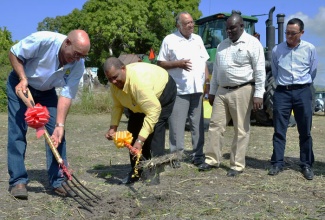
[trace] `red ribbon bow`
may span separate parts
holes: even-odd
[[[41,137],[45,132],[44,126],[46,125],[49,120],[50,117],[49,112],[46,107],[47,106],[43,106],[38,103],[32,108],[28,108],[25,114],[25,120],[28,126],[36,129],[37,134],[37,138]]]

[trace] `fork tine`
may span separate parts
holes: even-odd
[[[84,189],[80,187],[80,184],[78,187],[78,185],[74,180],[73,178],[70,182],[73,184],[76,189],[78,189],[78,191],[79,191],[85,196],[90,200],[96,203],[99,203],[94,199],[96,198],[91,197]],[[90,202],[91,206],[93,206],[92,202],[91,204]],[[78,194],[79,196],[79,193]]]
[[[92,195],[98,199],[101,200],[101,198],[95,194],[82,184],[74,174],[72,174],[70,175],[74,178],[73,179],[77,181],[80,186]]]
[[[71,198],[72,198],[85,209],[90,212],[93,213],[92,210],[79,199],[78,198],[78,197],[85,201],[89,206],[89,202],[82,197],[79,193],[72,189],[70,184],[68,181],[66,182],[67,184],[73,192],[75,192],[77,196],[74,196],[70,194],[69,189],[66,185],[62,184],[63,188],[64,188]]]

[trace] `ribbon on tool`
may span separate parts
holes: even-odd
[[[28,126],[36,129],[37,138],[39,138],[45,133],[45,129],[44,127],[48,122],[50,117],[49,112],[46,107],[47,106],[43,106],[38,103],[32,108],[28,108],[25,114],[25,120]]]
[[[136,156],[134,171],[134,175],[133,173],[132,177],[139,177],[138,169],[137,167],[139,163],[140,159],[141,155],[142,157],[141,150],[138,150],[138,149],[131,146],[131,143],[133,139],[132,133],[131,133],[128,131],[119,131],[115,133],[114,142],[117,148],[127,147],[132,155],[134,155],[135,158]]]
[[[129,149],[131,154],[134,155],[141,156],[141,150],[139,150],[131,145],[131,143],[133,139],[132,133],[131,133],[128,131],[117,131],[115,135],[114,140],[113,140],[117,148],[121,148],[126,147]]]
[[[130,145],[132,141],[133,137],[132,138],[132,133],[131,133],[128,131],[120,131],[116,132],[114,139],[114,143],[118,149],[119,148],[125,147],[126,144],[129,144]]]

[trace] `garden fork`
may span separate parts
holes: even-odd
[[[44,133],[43,135],[50,148],[64,175],[66,184],[62,184],[62,187],[65,189],[69,196],[73,198],[77,202],[85,209],[92,213],[92,211],[90,207],[94,207],[93,203],[98,203],[98,200],[102,199],[96,195],[81,183],[75,175],[70,172],[64,162],[54,144],[48,132],[44,126]],[[22,100],[28,108],[37,108],[38,104],[35,105],[33,98],[29,90],[24,93],[20,90],[18,90],[18,95]],[[75,195],[71,195],[70,190],[71,189]]]

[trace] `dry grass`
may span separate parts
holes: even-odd
[[[315,115],[313,127],[314,150],[316,161],[314,165],[315,177],[313,181],[308,181],[304,179],[299,171],[299,159],[298,136],[296,128],[289,128],[286,152],[286,161],[287,165],[285,171],[274,177],[268,176],[267,171],[272,150],[272,140],[273,128],[252,126],[250,145],[247,152],[247,167],[244,173],[237,178],[229,178],[225,176],[229,163],[229,149],[233,133],[232,127],[228,127],[226,135],[227,145],[224,149],[224,159],[222,168],[204,173],[198,172],[195,166],[184,160],[180,169],[173,169],[167,166],[161,176],[161,184],[156,186],[147,186],[140,181],[132,186],[117,185],[118,181],[125,176],[129,169],[129,162],[127,149],[118,149],[103,137],[108,128],[110,119],[110,115],[69,115],[66,130],[68,145],[68,155],[71,167],[84,184],[101,196],[103,200],[94,210],[95,214],[91,214],[79,208],[73,200],[60,198],[52,195],[47,182],[45,167],[44,141],[35,137],[35,131],[31,129],[28,134],[29,145],[26,156],[26,164],[31,182],[28,184],[29,200],[25,201],[14,200],[8,192],[8,179],[6,159],[7,125],[7,118],[6,114],[0,114],[1,123],[0,128],[1,134],[0,149],[0,219],[325,219],[325,178],[325,156],[323,147],[325,142],[325,116]],[[187,150],[190,150],[190,134],[186,133],[186,140]],[[127,122],[121,121],[121,130],[125,128]]]

